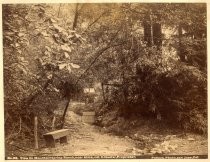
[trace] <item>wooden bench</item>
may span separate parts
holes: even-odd
[[[59,139],[61,144],[63,143],[67,143],[67,136],[69,133],[69,129],[60,129],[62,130],[58,130],[51,132],[47,133],[43,135],[46,142],[46,146],[49,147],[55,147],[56,140]]]

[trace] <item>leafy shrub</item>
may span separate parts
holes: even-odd
[[[72,95],[75,91],[76,87],[74,83],[76,78],[75,74],[80,67],[76,64],[72,63],[71,57],[74,50],[73,46],[79,46],[82,42],[81,36],[74,31],[63,25],[63,22],[53,16],[54,12],[52,6],[44,4],[32,4],[28,5],[24,4],[5,4],[3,7],[3,34],[4,56],[4,93],[5,126],[6,136],[9,136],[15,132],[26,132],[27,134],[31,134],[33,127],[33,117],[36,116],[45,117],[46,121],[50,120],[56,107],[60,98]]]
[[[179,61],[176,55],[171,54],[166,51],[158,51],[154,48],[147,48],[145,53],[141,57],[138,61],[137,64],[136,78],[123,86],[127,87],[127,104],[123,98],[123,88],[116,89],[111,93],[114,99],[116,103],[114,104],[120,104],[120,110],[125,117],[129,117],[133,113],[137,113],[156,118],[157,120],[165,119],[173,125],[179,126],[184,129],[205,133],[207,132],[207,77],[205,73],[198,68],[200,67],[191,66],[185,63]]]

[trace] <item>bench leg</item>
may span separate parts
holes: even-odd
[[[46,145],[47,147],[51,147],[54,148],[55,146],[55,140],[52,138],[54,137],[48,136],[45,137]]]
[[[63,143],[67,143],[67,136],[62,137],[60,139],[60,143],[62,144]]]

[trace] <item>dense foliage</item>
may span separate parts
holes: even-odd
[[[133,114],[156,117],[151,120],[161,120],[177,125],[177,121],[182,128],[194,130],[205,133],[207,129],[207,83],[206,8],[205,4],[137,4],[97,4],[64,4],[56,5],[36,4],[25,5],[21,4],[11,5],[3,5],[3,36],[4,58],[4,102],[6,135],[8,139],[18,137],[15,135],[30,135],[33,128],[33,117],[39,115],[40,129],[46,131],[50,130],[52,120],[59,101],[72,98],[80,88],[78,85],[93,86],[95,82],[100,82],[104,85],[103,92],[104,102],[111,107],[118,107],[118,115],[128,118]]]
[[[49,129],[49,120],[51,122],[54,110],[57,108],[58,101],[73,94],[73,85],[76,81],[76,75],[79,75],[79,70],[80,66],[72,62],[73,60],[74,47],[82,46],[83,40],[79,34],[67,27],[64,27],[62,20],[53,17],[54,12],[50,6],[46,5],[23,5],[3,5],[3,18],[4,66],[4,83],[5,119],[6,135],[8,138],[17,137],[16,135],[22,133],[30,135],[33,128],[33,118],[35,115],[40,117],[40,127]]]
[[[177,126],[177,122],[181,128],[203,132],[207,132],[207,68],[206,25],[206,8],[205,4],[130,4],[117,4],[107,5],[95,4],[83,8],[84,15],[80,14],[85,21],[89,20],[91,25],[86,32],[91,43],[92,49],[102,46],[109,40],[113,41],[110,48],[102,55],[94,65],[89,73],[89,76],[94,76],[104,84],[105,101],[111,106],[119,108],[119,114],[125,117],[130,117],[132,113],[139,114],[146,116],[152,116],[159,120],[165,121]],[[91,15],[94,13],[97,15],[94,21]],[[90,53],[87,61],[93,57]],[[168,34],[171,30],[176,34]]]

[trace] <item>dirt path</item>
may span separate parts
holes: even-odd
[[[131,154],[127,151],[132,149],[135,145],[133,141],[123,138],[109,134],[104,133],[99,130],[102,130],[95,126],[82,123],[80,117],[72,112],[69,112],[68,116],[67,117],[67,123],[71,123],[71,128],[72,132],[69,136],[68,138],[69,140],[68,144],[61,145],[58,143],[56,147],[57,148],[43,148],[43,149],[39,151],[40,153],[52,156],[107,156],[116,156],[129,155]]]
[[[102,128],[93,125],[89,125],[82,122],[80,116],[71,111],[69,111],[66,118],[66,127],[72,131],[68,137],[68,144],[64,144],[56,143],[56,148],[46,148],[43,140],[43,147],[38,150],[33,150],[23,155],[34,156],[117,156],[148,155],[208,155],[207,143],[207,139],[202,136],[193,134],[182,136],[178,134],[174,135],[167,135],[151,133],[146,135],[143,131],[137,132],[133,137],[123,136],[117,136],[104,132]]]

